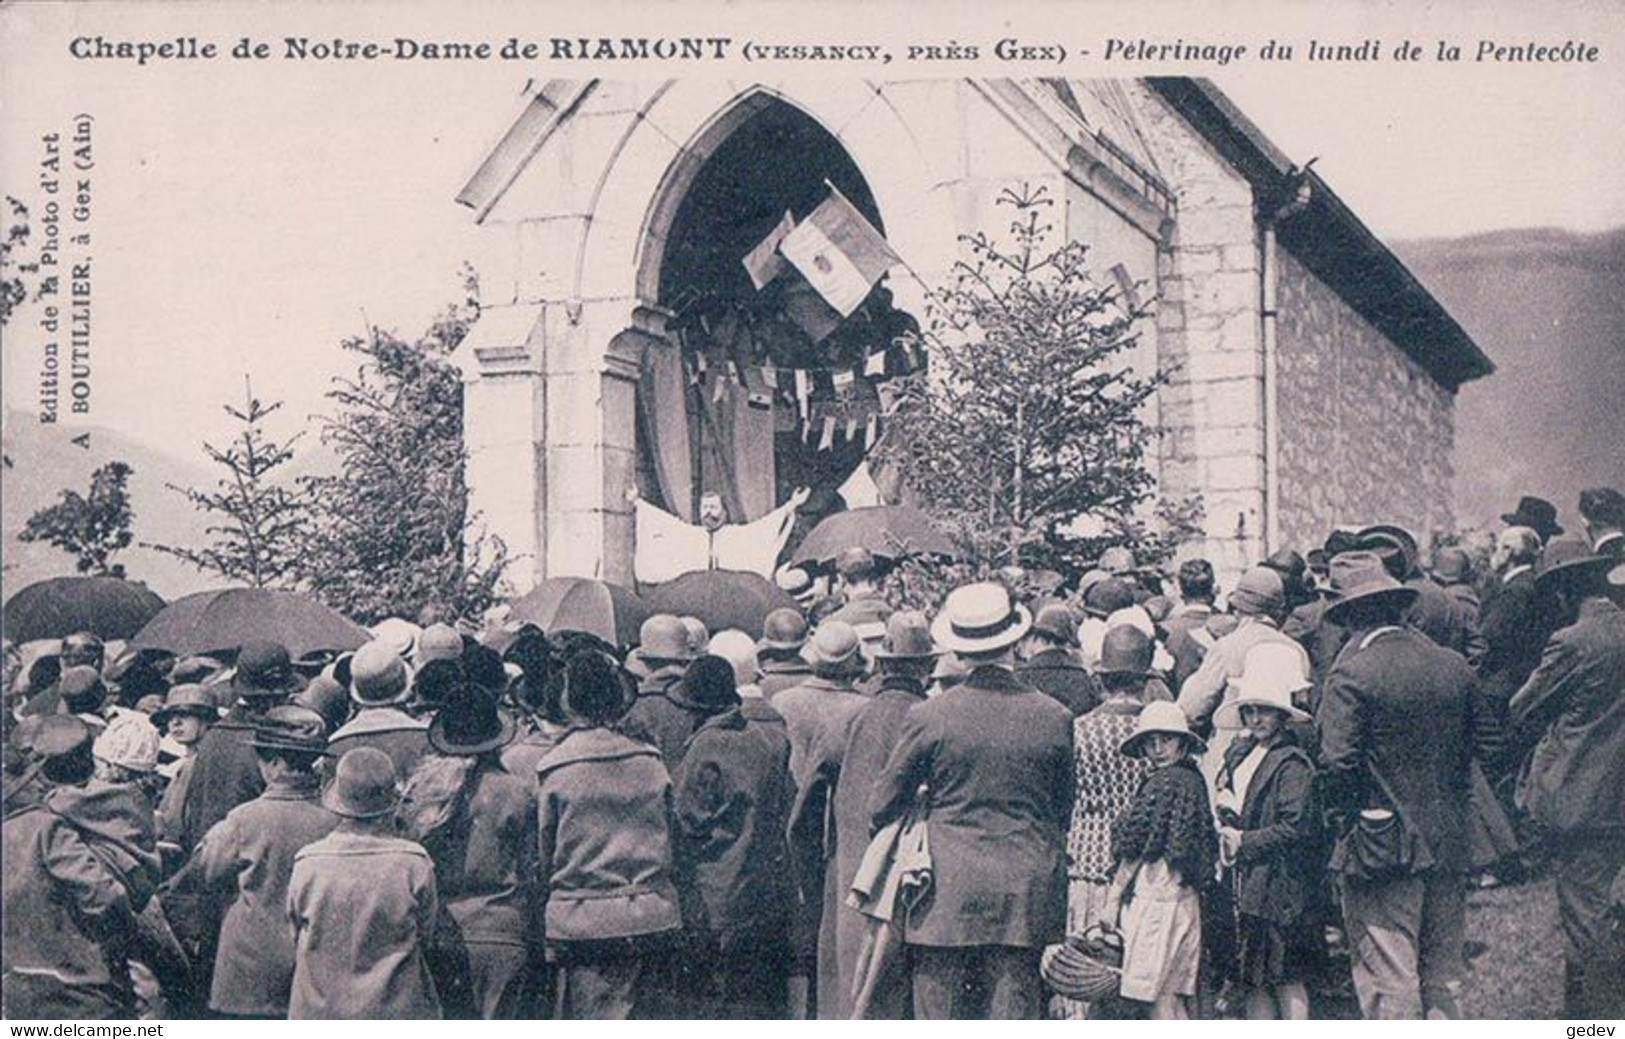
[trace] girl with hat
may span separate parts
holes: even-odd
[[[563,1019],[622,1019],[649,1014],[656,972],[682,922],[672,875],[671,780],[656,748],[620,733],[614,726],[626,704],[617,662],[605,654],[587,651],[573,655],[565,665],[562,701],[573,725],[538,764],[538,874],[544,891],[543,927],[548,960],[556,966],[556,1017]]]
[[[1245,730],[1227,749],[1218,777],[1215,804],[1220,821],[1221,855],[1240,919],[1236,977],[1247,990],[1246,1016],[1254,1020],[1303,1020],[1308,1018],[1307,973],[1320,957],[1320,940],[1310,914],[1326,863],[1313,793],[1315,767],[1288,727],[1311,720],[1292,700],[1311,685],[1298,657],[1287,647],[1263,643],[1248,652],[1235,697],[1215,714],[1218,725]]]
[[[511,774],[502,764],[501,753],[516,737],[515,720],[500,708],[495,695],[471,683],[453,686],[429,727],[428,738],[433,749],[417,765],[404,786],[401,815],[406,835],[420,842],[434,861],[442,910],[428,959],[439,984],[444,1013],[448,1018],[513,1019],[531,1016],[525,990],[530,924],[528,905],[536,857],[536,804],[529,777]]]
[[[1112,845],[1117,867],[1102,916],[1106,921],[1119,920],[1125,944],[1120,995],[1149,1005],[1152,1020],[1188,1019],[1188,1002],[1196,993],[1201,947],[1201,892],[1212,883],[1218,849],[1206,784],[1191,757],[1206,750],[1205,742],[1191,731],[1184,712],[1175,704],[1159,701],[1142,708],[1133,732],[1121,745],[1123,755],[1148,760],[1153,769],[1142,781],[1131,803],[1112,825]]]

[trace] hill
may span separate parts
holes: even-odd
[[[1625,238],[1625,228],[1591,235],[1541,229],[1505,231],[1462,238],[1394,242],[1393,249],[1495,361],[1498,372],[1464,387],[1458,397],[1455,500],[1458,524],[1464,527],[1493,522],[1524,494],[1536,494],[1555,502],[1569,531],[1581,531],[1575,502],[1581,487],[1605,484],[1625,489]]]

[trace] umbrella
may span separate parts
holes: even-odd
[[[713,632],[736,627],[757,639],[761,636],[764,619],[769,612],[782,607],[796,608],[796,600],[757,573],[725,570],[692,571],[664,584],[645,586],[639,590],[652,611],[697,616]]]
[[[268,640],[282,643],[296,659],[318,650],[353,651],[371,640],[368,632],[334,610],[303,595],[289,591],[260,588],[237,588],[196,593],[175,601],[150,620],[130,641],[133,648],[163,648],[181,656],[234,651],[248,641]]]
[[[7,638],[15,642],[63,638],[80,631],[92,632],[104,640],[128,639],[165,607],[164,600],[140,583],[109,577],[74,576],[49,579],[25,586],[4,603],[1,625]]]
[[[654,611],[633,590],[594,579],[572,577],[557,577],[543,580],[532,591],[512,602],[507,622],[531,622],[549,634],[561,631],[577,631],[595,635],[615,645],[623,647],[637,644],[641,623]]]
[[[935,526],[924,512],[912,506],[895,505],[865,507],[838,512],[824,519],[810,532],[794,554],[793,561],[797,565],[807,563],[830,564],[847,548],[864,547],[877,557],[896,559],[911,555],[935,554],[951,557],[956,555],[952,542]]]

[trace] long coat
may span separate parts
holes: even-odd
[[[1268,750],[1250,780],[1240,811],[1241,838],[1235,864],[1237,910],[1287,926],[1301,922],[1313,903],[1326,863],[1320,830],[1320,815],[1314,795],[1315,768],[1306,752],[1291,742],[1280,743]],[[1220,779],[1221,788],[1232,788],[1228,778],[1254,748],[1250,737],[1231,743]]]
[[[820,1019],[850,1019],[853,1009],[852,986],[866,929],[864,918],[844,901],[870,839],[870,793],[884,773],[909,709],[926,701],[921,683],[903,676],[886,675],[875,695],[857,713],[849,729],[828,734],[812,749],[807,765],[807,779],[797,803],[791,829],[802,865],[798,872],[812,887],[801,895],[808,903],[821,905],[818,939],[818,1007]],[[880,992],[869,1017],[899,1018],[906,1005],[905,992]]]
[[[1478,667],[1486,695],[1491,703],[1504,710],[1513,696],[1528,679],[1540,662],[1550,625],[1542,599],[1537,595],[1533,571],[1525,570],[1506,580],[1492,584],[1486,594],[1481,610],[1481,628],[1489,646]]]
[[[764,657],[761,661],[762,676],[759,682],[763,695],[771,702],[783,691],[800,685],[813,675],[810,666],[797,655],[786,658],[778,659]]]
[[[916,792],[923,782],[929,789],[925,818],[933,870],[932,891],[905,921],[905,941],[919,945],[945,947],[992,945],[1038,948],[1059,941],[1063,935],[1067,886],[1064,848],[1073,795],[1071,713],[1000,667],[980,667],[955,688],[911,709],[904,719],[898,743],[870,800],[872,830],[878,830],[915,806]]]
[[[1416,629],[1391,627],[1353,634],[1328,676],[1318,715],[1328,806],[1350,817],[1367,807],[1392,807],[1416,831],[1432,864],[1441,871],[1463,871],[1468,865],[1466,830],[1470,762],[1486,733],[1486,718],[1472,673],[1460,655],[1442,648]],[[1380,776],[1395,802],[1390,805],[1373,773]],[[1334,852],[1333,869],[1341,863]]]
[[[625,734],[654,746],[659,752],[668,772],[674,772],[690,739],[709,714],[706,708],[688,699],[681,685],[672,684],[664,692],[640,694],[619,727]]]
[[[330,834],[339,818],[321,806],[318,777],[310,774],[301,781],[273,783],[256,799],[236,808],[206,834],[195,855],[205,884],[211,888],[228,888],[230,900],[221,925],[209,1000],[209,1009],[228,1014],[283,1017],[288,1011],[295,959],[293,932],[287,913],[287,895],[296,854],[304,847]]]
[[[807,760],[813,746],[825,738],[842,740],[857,713],[870,699],[858,692],[850,681],[813,676],[796,687],[780,691],[770,703],[784,718],[791,745],[790,773],[799,786],[805,782]]]
[[[726,948],[732,935],[765,926],[782,934],[788,924],[793,898],[787,838],[788,818],[795,791],[789,776],[789,741],[782,726],[747,720],[741,708],[709,716],[691,737],[672,778],[676,827],[675,852],[678,872],[689,895],[688,926],[719,937]]]
[[[1406,612],[1406,621],[1445,648],[1460,653],[1470,665],[1476,666],[1487,652],[1487,643],[1481,631],[1476,613],[1428,577],[1416,577],[1406,582],[1406,586],[1417,590],[1418,596]]]
[[[265,787],[253,748],[249,745],[258,713],[238,704],[223,719],[209,728],[197,743],[185,798],[180,814],[179,844],[189,854],[208,831],[234,808],[259,796]]]
[[[1064,706],[1076,717],[1088,713],[1104,699],[1100,685],[1095,676],[1067,651],[1058,647],[1044,650],[1030,658],[1017,668],[1017,675],[1023,681],[1056,700]]]
[[[535,787],[529,776],[514,775],[500,764],[479,761],[462,792],[462,802],[449,821],[421,841],[435,863],[437,891],[442,910],[437,941],[457,943],[470,942],[523,946],[529,943],[531,922],[529,909],[537,849]]]
[[[1592,834],[1625,831],[1625,691],[1625,610],[1603,599],[1585,600],[1576,623],[1557,632],[1547,645],[1540,666],[1511,701],[1511,713],[1516,724],[1542,732],[1520,783],[1519,800],[1537,822],[1561,834]]]
[[[3,896],[3,939],[0,943],[0,1003],[5,1017],[16,1020],[63,1017],[104,1018],[127,1015],[133,1003],[127,957],[136,917],[157,885],[159,868],[150,813],[127,787],[54,787],[40,801],[9,814],[0,828],[4,867],[0,872],[0,892]]]
[[[440,1017],[439,998],[424,955],[434,931],[438,906],[433,863],[420,845],[400,838],[336,831],[296,853],[287,904],[294,931],[296,961],[289,1006],[290,1019],[419,1019]]]
[[[655,748],[608,728],[583,728],[569,730],[538,764],[538,875],[545,892],[545,938],[550,943],[635,937],[673,931],[681,925],[678,895],[673,882],[671,840],[671,781]]]

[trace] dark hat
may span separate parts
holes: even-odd
[[[339,760],[334,771],[334,776],[322,799],[325,807],[341,817],[360,819],[374,818],[392,813],[399,803],[398,778],[392,760],[382,751],[370,746],[361,746],[348,751]]]
[[[561,696],[563,707],[570,714],[591,724],[605,724],[617,718],[625,709],[627,702],[616,665],[610,656],[594,651],[575,653],[567,660],[564,670],[564,686]]]
[[[1032,634],[1041,634],[1059,643],[1073,647],[1078,646],[1077,627],[1070,609],[1063,604],[1053,603],[1040,608],[1035,616],[1031,630]]]
[[[255,719],[252,732],[247,742],[256,749],[294,751],[312,754],[325,754],[327,743],[327,725],[322,715],[310,708],[288,704],[274,707]]]
[[[808,632],[808,624],[801,612],[790,607],[781,607],[770,612],[763,621],[763,633],[758,649],[789,651],[799,650],[806,643]]]
[[[260,698],[285,697],[305,687],[305,679],[294,670],[288,649],[279,643],[268,641],[254,641],[243,644],[236,658],[232,687],[237,696],[248,698]]]
[[[101,709],[106,701],[106,688],[98,671],[89,665],[66,667],[58,681],[58,691],[62,702],[70,714],[93,713]]]
[[[428,735],[429,742],[439,753],[456,756],[473,756],[496,750],[513,741],[517,731],[513,718],[499,708],[496,696],[489,690],[470,683],[464,683],[456,687],[430,724]]]
[[[1102,675],[1129,675],[1148,677],[1151,673],[1154,657],[1155,645],[1152,639],[1139,628],[1128,624],[1120,624],[1106,631],[1102,641],[1096,673]]]
[[[1378,524],[1364,528],[1356,534],[1357,546],[1360,550],[1372,551],[1382,555],[1387,550],[1398,553],[1396,578],[1403,580],[1415,571],[1419,560],[1419,548],[1415,537],[1404,528],[1391,524]]]
[[[852,547],[842,551],[836,559],[836,571],[841,578],[848,580],[865,580],[873,577],[876,567],[875,557],[867,549],[860,547]]]
[[[1262,565],[1278,572],[1289,582],[1300,581],[1303,577],[1307,568],[1305,559],[1295,551],[1290,549],[1281,549],[1272,554],[1262,562]]]
[[[723,658],[710,653],[699,657],[689,664],[679,684],[680,695],[687,702],[713,713],[718,713],[736,706],[740,703],[733,665]]]
[[[411,699],[415,707],[430,709],[438,709],[448,704],[459,687],[467,682],[461,660],[437,659],[425,664],[413,677],[411,689]]]
[[[49,715],[40,718],[29,742],[29,749],[38,756],[47,759],[63,758],[78,753],[88,753],[92,744],[92,733],[89,725],[79,718],[69,715]]]
[[[1344,552],[1355,550],[1360,547],[1358,534],[1356,530],[1345,528],[1336,528],[1329,534],[1323,546],[1323,550],[1328,560]]]
[[[1625,495],[1611,487],[1597,487],[1583,490],[1579,494],[1578,509],[1582,516],[1593,525],[1620,528],[1625,528]]]
[[[1402,584],[1390,573],[1376,553],[1365,551],[1348,551],[1335,556],[1330,563],[1330,575],[1335,597],[1326,607],[1324,617],[1333,623],[1340,623],[1352,605],[1359,602],[1391,601],[1399,605],[1407,605],[1419,595],[1417,590]]]
[[[1511,526],[1519,526],[1531,528],[1545,541],[1564,533],[1564,528],[1557,523],[1557,510],[1553,504],[1541,498],[1530,496],[1522,496],[1515,511],[1501,516],[1502,521]]]
[[[1310,549],[1306,554],[1305,560],[1308,570],[1314,573],[1323,575],[1328,572],[1329,558],[1327,550],[1323,548]]]
[[[1586,543],[1577,539],[1553,539],[1542,552],[1536,578],[1536,590],[1545,591],[1568,577],[1604,573],[1620,562],[1610,557],[1599,555]]]
[[[164,726],[171,717],[179,715],[192,715],[212,722],[220,717],[218,707],[212,694],[200,684],[188,683],[175,686],[169,692],[162,707],[152,713],[151,719],[155,725]]]
[[[293,660],[292,665],[295,671],[307,679],[312,678],[321,673],[336,660],[338,655],[337,651],[329,649],[316,649],[308,652]]]
[[[1084,595],[1084,607],[1086,612],[1092,616],[1103,618],[1119,610],[1135,605],[1134,587],[1122,578],[1108,576],[1093,583]]]
[[[498,694],[506,688],[509,678],[500,654],[495,650],[471,640],[464,647],[460,662],[462,671],[466,680],[480,687]]]
[[[295,695],[292,701],[295,705],[313,710],[323,718],[329,734],[341,727],[348,718],[350,709],[350,698],[346,689],[335,677],[322,675],[311,680],[305,689]]]
[[[873,655],[878,660],[925,660],[934,658],[941,653],[934,644],[926,616],[922,612],[905,610],[893,613],[887,622],[885,639]]]

